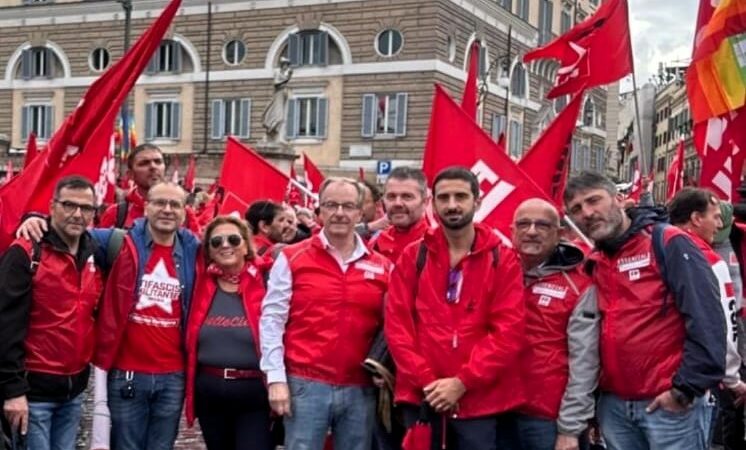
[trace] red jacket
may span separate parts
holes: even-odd
[[[641,208],[630,212],[633,221],[629,230],[608,248],[592,253],[594,283],[597,287],[598,305],[602,320],[600,343],[601,369],[600,388],[624,399],[635,400],[650,399],[674,386],[691,397],[703,395],[706,390],[717,386],[724,376],[725,358],[725,329],[717,280],[708,262],[684,231],[672,226],[664,227],[662,237],[663,252],[656,253],[652,235],[654,231],[652,224],[659,220],[654,214]],[[666,266],[665,281],[658,262],[659,253],[663,253]]]
[[[200,269],[197,275],[196,283],[186,327],[186,351],[187,355],[186,374],[185,412],[188,425],[193,426],[195,416],[194,407],[194,395],[198,348],[198,340],[201,329],[212,305],[217,288],[216,278]],[[264,260],[260,259],[246,266],[246,274],[242,277],[239,292],[242,298],[244,309],[256,346],[255,351],[260,356],[259,331],[259,320],[261,312],[261,304],[266,291],[263,276],[265,267]]]
[[[521,356],[521,364],[527,403],[520,410],[529,415],[553,419],[557,419],[560,411],[560,405],[568,384],[570,357],[568,327],[571,317],[577,308],[582,296],[587,295],[591,282],[590,277],[581,271],[584,258],[582,250],[570,244],[561,243],[550,259],[542,266],[526,271],[524,277],[525,282],[524,299],[526,306],[526,338],[527,346]]]
[[[390,226],[374,237],[369,243],[369,247],[386,257],[391,261],[395,263],[406,247],[413,242],[420,240],[429,228],[427,220],[423,217],[421,220],[405,231],[401,231],[394,226]]]
[[[382,323],[384,298],[388,286],[391,264],[386,258],[376,253],[369,253],[350,265],[347,271],[343,273],[334,257],[326,250],[318,235],[283,249],[292,274],[292,295],[289,314],[284,337],[286,370],[288,374],[336,385],[368,385],[371,377],[363,369],[362,364]]]
[[[385,335],[397,367],[395,397],[398,402],[418,404],[423,400],[423,388],[435,380],[448,377],[458,377],[467,389],[459,404],[458,415],[463,418],[481,417],[512,409],[524,401],[518,359],[523,344],[525,309],[522,297],[522,281],[521,270],[514,253],[501,246],[498,238],[487,226],[476,224],[476,237],[473,251],[460,262],[463,273],[461,299],[456,305],[448,305],[445,300],[450,263],[448,245],[442,228],[428,231],[423,240],[428,250],[425,265],[418,277],[416,263],[420,243],[414,243],[406,248],[393,273],[386,308]],[[499,257],[495,265],[493,254],[496,250]]]
[[[95,266],[92,254],[80,271],[76,266],[75,256],[54,248],[46,242],[42,242],[41,260],[31,286],[31,308],[25,343],[25,368],[30,371],[59,375],[70,375],[77,374],[84,370],[91,361],[95,344],[94,315],[103,287],[102,272]],[[32,260],[32,244],[28,241],[21,239],[15,241],[13,245],[21,246]]]
[[[265,255],[271,258],[271,249],[274,247],[275,243],[271,241],[268,237],[262,234],[257,233],[253,235],[253,246],[257,255],[264,257]]]
[[[132,228],[134,221],[144,216],[144,204],[145,200],[139,192],[137,188],[135,188],[126,195],[127,213],[123,226],[125,228]],[[109,206],[101,216],[99,222],[99,227],[104,228],[111,228],[115,226],[117,218],[119,206],[119,202]]]

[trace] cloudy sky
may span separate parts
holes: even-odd
[[[657,72],[659,62],[669,63],[677,61],[688,62],[691,54],[693,36],[699,0],[629,0],[633,48],[638,86],[644,84],[651,76]],[[622,91],[631,89],[631,81],[627,81],[622,84]]]

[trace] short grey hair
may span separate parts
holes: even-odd
[[[579,193],[594,189],[602,189],[608,192],[611,196],[615,196],[618,192],[615,184],[608,178],[596,172],[588,171],[584,171],[576,176],[570,178],[567,182],[563,198],[564,203],[567,204]]]
[[[337,183],[346,184],[350,185],[354,187],[357,193],[357,206],[362,207],[364,200],[364,191],[359,182],[350,178],[340,177],[329,177],[324,180],[321,185],[319,191],[319,200],[320,202],[326,189],[332,184]]]
[[[401,166],[393,169],[388,176],[386,184],[384,186],[384,194],[389,180],[394,179],[399,181],[414,180],[418,185],[422,197],[427,198],[427,180],[425,174],[421,169],[405,166]]]

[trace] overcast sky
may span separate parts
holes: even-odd
[[[659,62],[670,63],[677,61],[688,62],[691,55],[694,30],[699,0],[629,0],[633,48],[638,87],[643,85],[651,76],[657,72]],[[622,85],[622,91],[631,90],[631,81],[627,80]]]

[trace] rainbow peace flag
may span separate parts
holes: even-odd
[[[695,39],[694,55],[687,74],[687,88],[693,120],[697,123],[742,107],[746,102],[746,0],[721,0],[707,23],[702,26]]]

